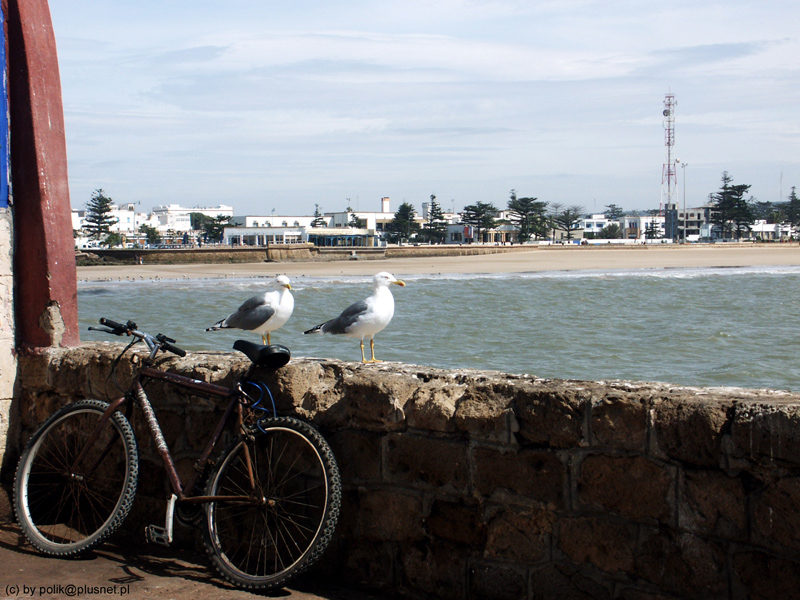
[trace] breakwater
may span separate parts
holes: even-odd
[[[294,414],[315,422],[329,439],[341,466],[345,493],[340,528],[321,568],[324,575],[348,582],[430,598],[693,598],[790,598],[800,584],[800,519],[795,508],[800,500],[800,395],[761,390],[689,388],[647,383],[572,381],[508,375],[486,371],[448,371],[395,363],[365,365],[328,360],[297,359],[276,373],[266,374],[282,413]],[[81,397],[106,397],[111,362],[121,345],[94,342],[74,349],[49,348],[19,356],[19,389],[4,475],[7,479],[13,454],[41,420],[62,404]],[[188,473],[222,408],[212,402],[153,384],[148,389],[182,473]],[[168,487],[155,450],[143,432],[144,419],[135,420],[143,462],[139,494],[126,529],[138,536],[143,522],[162,521]],[[245,368],[245,361],[230,353],[197,353],[165,361],[165,366],[198,379],[230,385]],[[196,531],[180,528],[179,538],[190,544]]]

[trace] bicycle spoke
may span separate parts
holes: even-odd
[[[243,442],[230,448],[209,483],[208,495],[253,494],[254,503],[247,506],[224,501],[209,503],[209,535],[206,545],[215,564],[225,576],[235,583],[250,588],[269,589],[306,568],[316,559],[327,544],[337,517],[340,491],[337,468],[329,448],[312,427],[296,419],[277,417],[262,421],[262,434],[256,434],[255,443],[248,443],[248,453],[243,452]],[[251,491],[247,459],[248,455],[256,489]]]
[[[84,447],[103,418],[109,404],[96,400],[84,400],[61,408],[34,434],[20,461],[15,486],[15,501],[23,531],[34,546],[50,554],[69,555],[85,551],[98,544],[117,528],[130,509],[137,483],[138,457],[134,435],[129,423],[120,413],[113,413],[89,449]],[[82,466],[73,464],[82,453]]]

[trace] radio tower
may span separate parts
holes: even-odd
[[[675,142],[675,107],[677,103],[673,94],[667,93],[664,100],[663,121],[665,133],[665,142],[666,152],[665,161],[663,165],[662,174],[661,204],[663,208],[665,219],[665,231],[666,237],[675,237],[677,222],[677,179],[676,162],[672,155]]]

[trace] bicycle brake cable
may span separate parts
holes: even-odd
[[[272,405],[272,416],[277,416],[275,401],[268,386],[262,382],[246,380],[242,384],[250,384],[260,391],[260,397],[256,400],[249,394],[240,388],[242,392],[251,402],[251,409],[262,414],[257,420],[257,425],[262,432],[265,432],[261,425],[261,421],[270,417],[270,409],[260,405],[264,399],[264,392],[266,391]]]
[[[106,384],[106,394],[108,391],[109,383],[113,383],[114,387],[122,393],[125,393],[127,390],[120,386],[117,380],[117,376],[116,371],[120,361],[124,355],[132,346],[140,341],[138,338],[134,337],[129,343],[112,362],[111,369]]]

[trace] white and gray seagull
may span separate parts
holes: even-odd
[[[374,347],[374,336],[385,328],[392,319],[394,312],[394,298],[388,286],[392,285],[405,286],[405,283],[387,272],[380,272],[373,277],[373,293],[364,300],[353,304],[347,308],[336,318],[325,322],[303,333],[338,334],[353,338],[360,338],[360,345],[363,363],[381,362],[375,358]],[[364,339],[369,339],[371,354],[371,358],[367,360],[364,353]]]
[[[233,328],[261,333],[263,344],[270,344],[270,332],[274,331],[283,326],[291,316],[294,308],[294,300],[290,291],[291,285],[288,277],[281,275],[270,283],[270,289],[245,301],[235,312],[205,330],[209,331]]]

